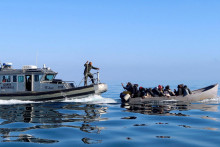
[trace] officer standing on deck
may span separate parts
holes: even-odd
[[[91,63],[90,61],[88,65],[88,60],[84,65],[85,66],[84,75],[84,86],[87,86],[87,80],[88,76],[89,76],[93,84],[94,84],[94,81],[93,76],[90,72],[91,69],[99,70],[100,69],[92,66],[92,61]]]

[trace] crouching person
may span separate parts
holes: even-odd
[[[147,93],[147,96],[150,97],[155,97],[154,92],[153,94],[152,88],[148,88],[150,89],[146,89]]]
[[[140,97],[144,99],[145,98],[149,98],[153,96],[153,93],[151,88],[147,89],[147,88],[140,87],[139,89]]]
[[[171,90],[169,85],[167,85],[164,90],[164,95],[168,97],[173,96],[175,96],[175,93]]]
[[[183,96],[186,96],[193,93],[191,91],[187,86],[186,84],[183,88]]]
[[[157,86],[159,87],[156,87],[152,90],[155,96],[156,97],[160,97],[165,96],[163,92],[163,87],[160,85]]]
[[[139,87],[139,93],[138,97],[145,98],[146,96],[146,89],[142,87]]]
[[[125,87],[123,84],[124,83],[121,83],[122,87],[126,90],[121,93],[120,92],[120,96],[122,103],[128,102],[132,95],[133,91],[133,86],[129,81]]]
[[[140,93],[138,88],[138,84],[134,84],[133,86],[133,90],[131,96],[133,98],[139,97]]]

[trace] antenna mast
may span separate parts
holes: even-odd
[[[38,51],[36,54],[36,67],[38,63]]]

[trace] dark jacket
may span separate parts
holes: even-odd
[[[163,92],[162,91],[158,91],[160,90],[156,87],[151,91],[154,93],[155,97],[160,96],[158,97],[165,96]]]
[[[139,93],[138,86],[138,84],[134,84],[133,89],[132,96],[133,98],[138,97]]]
[[[148,93],[153,97],[155,97],[155,94],[153,93],[152,88],[148,88],[150,89],[146,89],[147,94]]]
[[[146,95],[146,91],[145,88],[139,88],[139,90],[138,97],[142,97]]]
[[[179,96],[179,95],[183,95],[183,84],[182,84],[178,85],[177,89],[178,87],[176,95]]]
[[[152,91],[155,97],[161,96],[161,92],[159,91],[157,87],[156,87],[152,89]]]
[[[88,74],[89,72],[90,74],[90,70],[93,69],[97,70],[98,68],[91,66],[93,65],[88,64],[84,64],[85,68],[84,71],[84,75]]]
[[[132,93],[133,93],[133,86],[131,85],[126,85],[126,87],[123,87],[124,89]]]

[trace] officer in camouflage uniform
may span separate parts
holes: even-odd
[[[91,63],[90,61],[88,65],[88,60],[84,65],[85,66],[84,75],[84,86],[87,86],[87,80],[88,76],[89,76],[93,84],[94,84],[94,81],[93,76],[90,72],[91,69],[99,70],[100,69],[92,66],[92,61]]]

